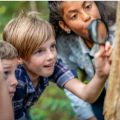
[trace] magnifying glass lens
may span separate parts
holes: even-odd
[[[105,44],[108,34],[106,26],[101,20],[97,19],[95,20],[93,20],[88,27],[89,37],[90,35],[91,40],[94,40],[92,41],[98,44]]]

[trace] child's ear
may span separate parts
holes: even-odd
[[[64,21],[59,21],[59,26],[62,27],[60,28],[66,32],[70,31],[69,27],[68,27]]]
[[[22,64],[23,62],[22,58],[21,57],[17,57],[18,64]]]

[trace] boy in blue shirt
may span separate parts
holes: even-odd
[[[59,87],[68,89],[79,97],[90,102],[94,102],[97,98],[99,94],[102,89],[109,72],[110,66],[109,56],[111,55],[111,46],[108,44],[104,45],[106,46],[101,46],[100,50],[99,51],[96,55],[95,64],[96,71],[95,75],[89,84],[84,84],[75,78],[74,74],[69,70],[65,67],[60,59],[57,59],[56,44],[55,38],[54,36],[54,32],[51,26],[47,21],[43,20],[42,21],[39,17],[32,13],[25,13],[23,12],[17,17],[11,20],[6,26],[4,30],[3,35],[4,40],[10,42],[12,45],[16,47],[17,51],[22,63],[23,64],[19,65],[16,71],[16,76],[19,83],[14,97],[13,100],[15,112],[15,119],[20,120],[28,120],[30,119],[28,114],[30,106],[34,104],[48,85],[50,80],[58,85]]]

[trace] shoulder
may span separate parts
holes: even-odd
[[[18,66],[15,72],[16,77],[18,81],[17,89],[24,89],[26,85],[29,78],[27,74],[25,69],[24,69],[23,65],[18,65]]]
[[[18,85],[17,85],[15,94],[13,98],[13,103],[15,111],[15,115],[19,110],[20,114],[23,114],[22,111],[23,113],[22,109],[23,111],[23,102],[26,91],[26,83],[24,77],[24,73],[22,69],[22,67],[23,66],[19,65],[16,70],[15,73],[16,77],[18,81]],[[17,116],[19,116],[18,114]],[[23,115],[19,115],[21,116]]]
[[[55,71],[64,71],[68,70],[65,66],[61,59],[57,59],[55,66]]]
[[[58,59],[56,63],[53,75],[51,77],[53,80],[53,82],[57,83],[58,86],[63,87],[66,82],[75,77],[72,72],[73,71],[68,70],[63,63],[61,59]]]
[[[66,33],[62,33],[58,35],[57,34],[56,40],[59,41],[63,40],[61,41],[66,40],[64,41],[76,39],[78,36],[72,32],[73,33],[68,34]]]
[[[18,81],[20,78],[22,78],[27,75],[26,71],[23,65],[18,65],[16,70],[15,73]]]
[[[57,37],[56,38],[56,44],[57,42],[56,46],[57,44],[58,55],[67,56],[71,54],[73,49],[74,49],[74,46],[75,48],[77,44],[78,46],[79,40],[78,41],[79,37],[73,33],[69,34],[63,33],[65,34],[62,34]]]

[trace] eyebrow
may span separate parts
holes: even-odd
[[[8,70],[12,68],[12,66],[4,66],[3,70],[4,68],[4,70]]]
[[[40,49],[44,49],[44,46],[41,45],[38,49],[36,49],[34,53],[40,50]],[[51,44],[52,46],[52,44],[56,44],[56,41],[52,41]]]
[[[88,2],[92,2],[90,1],[83,1],[82,6],[86,6],[84,5]]]
[[[16,65],[14,64],[9,63],[11,64],[9,64],[5,63],[7,64],[3,64],[3,68],[8,69],[10,69]]]
[[[83,7],[87,2],[88,1],[84,1],[82,4]]]
[[[77,9],[72,9],[74,10],[70,9],[72,10],[68,11],[68,15],[73,13],[77,12]],[[84,6],[85,5],[87,1],[80,1],[82,2],[81,5],[82,6]]]
[[[75,9],[73,10],[68,11],[68,15],[74,13],[78,11]]]

